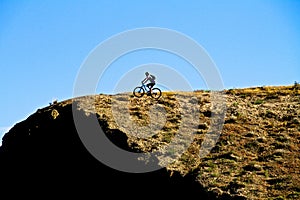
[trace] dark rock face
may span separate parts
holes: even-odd
[[[103,164],[96,159],[86,150],[79,137],[75,128],[72,116],[72,106],[70,104],[63,107],[53,105],[46,109],[39,110],[27,119],[15,125],[3,138],[3,144],[0,150],[1,176],[1,184],[4,191],[10,191],[10,195],[16,195],[20,191],[25,191],[24,195],[26,194],[30,196],[35,195],[40,192],[45,195],[59,195],[63,194],[73,196],[84,194],[90,196],[101,197],[105,195],[112,197],[120,196],[124,198],[131,198],[135,199],[147,197],[151,198],[168,197],[178,197],[178,195],[193,196],[197,195],[200,199],[208,199],[207,195],[202,191],[200,185],[193,181],[196,179],[191,176],[182,177],[181,175],[177,174],[170,176],[166,169],[161,169],[153,172],[145,173],[128,173],[119,171],[111,168]],[[109,138],[119,147],[129,150],[126,141],[126,135],[119,131],[118,136]],[[105,122],[99,122],[104,130],[105,128]],[[89,117],[82,112],[82,117]],[[117,132],[119,130],[109,130]]]
[[[54,103],[49,106],[39,110],[25,120],[17,124],[4,136],[0,152],[0,198],[13,199],[17,194],[26,199],[35,196],[44,198],[50,195],[55,198],[64,197],[71,198],[80,196],[87,197],[100,198],[104,196],[111,198],[118,197],[135,199],[148,198],[177,198],[182,196],[186,199],[190,197],[200,199],[299,199],[300,184],[299,173],[300,168],[299,143],[300,90],[294,86],[235,89],[226,91],[226,107],[225,122],[217,142],[206,157],[200,158],[199,151],[207,135],[211,134],[211,115],[216,114],[216,110],[211,111],[212,103],[209,99],[209,93],[202,91],[196,92],[196,96],[183,92],[175,97],[173,93],[165,93],[159,101],[153,101],[149,98],[138,99],[126,94],[121,94],[116,96],[104,95],[86,96]],[[199,104],[199,118],[190,118],[194,132],[193,141],[179,159],[164,168],[147,173],[128,173],[111,168],[96,159],[82,143],[82,136],[94,132],[98,136],[98,123],[102,127],[101,138],[93,139],[89,138],[93,143],[89,148],[101,143],[100,147],[104,147],[100,141],[109,140],[118,147],[130,152],[138,153],[145,152],[159,152],[174,139],[183,120],[182,109],[192,111],[195,106],[191,103],[198,99],[202,100]],[[163,128],[154,135],[146,138],[139,138],[127,131],[117,124],[111,108],[116,108],[117,114],[122,117],[120,124],[125,126],[130,120],[139,126],[143,126],[149,122],[149,108],[154,105],[165,109],[166,122]],[[158,165],[158,161],[163,161],[158,153],[149,159],[149,163],[138,162],[133,166],[146,165]],[[75,114],[85,123],[79,128],[75,127],[72,108],[77,108]],[[130,114],[123,117],[120,113],[127,109]],[[179,102],[186,102],[187,106],[180,107]],[[108,157],[116,160],[115,156]],[[110,151],[101,150],[101,153]],[[91,120],[95,126],[90,125]]]

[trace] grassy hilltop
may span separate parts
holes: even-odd
[[[268,86],[225,90],[222,94],[224,98],[224,120],[222,124],[222,128],[214,138],[216,143],[206,156],[200,158],[199,153],[205,137],[210,134],[215,134],[211,128],[211,117],[214,112],[220,112],[211,109],[212,103],[211,92],[199,90],[192,92],[165,92],[159,100],[155,100],[148,96],[138,99],[130,93],[111,95],[102,94],[80,97],[59,102],[41,109],[22,122],[15,125],[3,138],[3,144],[0,150],[0,158],[3,169],[9,175],[16,177],[29,176],[23,171],[18,171],[18,175],[12,175],[12,166],[24,167],[34,174],[39,170],[50,166],[54,168],[54,174],[64,173],[68,176],[73,177],[67,169],[69,165],[74,169],[86,169],[85,175],[78,170],[73,175],[87,181],[96,177],[108,185],[112,185],[126,187],[127,183],[136,181],[143,185],[152,182],[156,185],[161,181],[161,187],[169,187],[184,193],[202,194],[206,199],[300,199],[300,89],[299,84],[288,86]],[[91,114],[95,114],[107,137],[120,148],[136,153],[161,151],[165,153],[164,147],[169,145],[176,137],[183,123],[192,123],[193,139],[190,144],[178,158],[164,166],[159,155],[155,158],[158,164],[163,166],[163,171],[159,170],[156,175],[125,175],[102,166],[98,168],[99,163],[87,153],[77,134],[72,117],[72,106],[76,103],[76,109],[88,118]],[[162,116],[156,116],[159,122],[161,117],[165,120],[163,126],[153,134],[147,137],[139,137],[128,132],[131,123],[139,127],[148,126],[151,122],[151,107],[164,112]],[[197,110],[196,118],[183,119],[182,112],[191,113]],[[71,178],[63,180],[68,183],[76,180]],[[128,113],[127,117],[121,117],[124,112]],[[137,134],[147,135],[141,131]],[[41,153],[48,156],[40,157]],[[46,176],[49,180],[54,177]],[[36,168],[37,163],[40,167]]]

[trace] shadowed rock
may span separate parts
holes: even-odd
[[[25,120],[17,124],[4,136],[0,152],[0,172],[1,196],[13,199],[21,194],[22,198],[51,196],[55,198],[64,197],[71,198],[80,196],[98,198],[113,198],[117,197],[134,199],[157,198],[177,198],[182,195],[185,199],[191,198],[202,199],[274,199],[278,198],[293,199],[299,198],[300,184],[299,172],[300,168],[299,122],[300,110],[299,100],[300,90],[292,86],[280,86],[276,87],[262,87],[239,89],[233,89],[226,91],[226,111],[224,123],[219,137],[211,126],[214,121],[220,125],[219,119],[211,120],[213,115],[219,113],[220,109],[212,110],[213,103],[208,92],[198,91],[194,94],[182,92],[178,96],[171,92],[164,93],[159,101],[153,101],[147,97],[140,99],[125,94],[119,99],[113,99],[111,95],[99,95],[82,97],[61,102],[57,102],[37,111]],[[97,160],[82,143],[82,136],[95,129],[87,123],[82,127],[79,136],[73,120],[72,104],[75,109],[77,116],[85,122],[93,121],[103,129],[102,138],[108,139],[117,147],[132,153],[159,152],[153,155],[146,162],[142,160],[135,163],[139,166],[157,166],[159,170],[146,173],[128,173],[114,169]],[[190,117],[186,121],[190,122],[194,133],[192,142],[188,147],[178,139],[178,148],[183,146],[186,151],[173,163],[161,168],[162,157],[159,153],[169,156],[170,161],[175,154],[177,149],[163,149],[176,138],[184,120],[183,111],[193,111],[198,106],[200,110],[199,117]],[[166,123],[162,129],[150,136],[139,129],[126,130],[126,124],[131,120],[139,126],[149,125],[149,110],[154,104],[165,110]],[[120,124],[125,126],[118,126],[111,112],[112,104],[116,107],[116,114],[129,110],[128,116],[120,118]],[[207,144],[213,147],[206,157],[199,156],[200,149]],[[148,138],[138,138],[140,133]],[[179,102],[184,102],[185,106],[181,108]],[[196,99],[201,99],[198,105]]]
[[[36,194],[36,190],[47,192],[53,194],[70,193],[70,195],[86,193],[88,195],[110,195],[109,197],[121,196],[125,198],[129,197],[134,199],[139,198],[141,194],[147,197],[157,197],[164,196],[168,197],[180,195],[197,195],[200,197],[207,198],[206,194],[202,191],[200,186],[191,176],[183,177],[180,175],[176,174],[171,177],[168,171],[164,168],[153,172],[145,173],[132,173],[122,172],[111,168],[103,164],[93,157],[86,149],[82,143],[78,135],[73,121],[71,104],[63,107],[54,107],[38,111],[27,119],[15,125],[3,138],[3,144],[0,149],[1,171],[1,182],[6,190],[25,190],[31,195]],[[108,137],[115,145],[126,150],[130,150],[127,144],[127,135],[116,129],[108,129],[106,121],[98,121]],[[57,111],[56,118],[51,115],[53,108]],[[90,118],[82,111],[78,111],[85,118]]]

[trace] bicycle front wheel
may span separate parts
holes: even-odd
[[[158,88],[153,88],[151,94],[152,97],[156,99],[160,98],[160,97],[162,93],[160,89]]]
[[[140,98],[145,94],[145,90],[141,87],[136,87],[133,91],[133,95],[136,97]]]

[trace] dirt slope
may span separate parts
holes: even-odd
[[[226,90],[222,92],[222,108],[214,108],[216,102],[211,91],[179,92],[165,92],[159,100],[154,100],[148,96],[138,99],[128,93],[113,95],[102,94],[75,98],[57,103],[38,110],[27,119],[17,124],[4,136],[0,152],[1,173],[2,181],[8,189],[28,187],[28,181],[46,191],[60,191],[66,184],[76,188],[90,188],[85,191],[107,193],[108,188],[127,191],[133,189],[143,194],[147,191],[152,191],[150,196],[157,197],[159,191],[166,197],[175,197],[180,194],[193,196],[197,195],[203,199],[300,199],[300,96],[299,84],[289,86],[261,87]],[[147,173],[127,173],[112,169],[100,162],[88,152],[80,139],[73,118],[75,112],[87,121],[95,115],[106,136],[115,144],[125,150],[136,153],[149,153],[155,157],[151,159],[160,169],[156,171]],[[211,137],[216,143],[207,155],[201,157],[199,153],[207,135]],[[212,116],[217,113],[219,117],[219,131],[212,128]],[[164,147],[173,144],[173,140],[177,141],[175,147],[182,148],[182,153],[178,153],[176,148],[172,152]],[[188,131],[192,131],[192,140],[188,144],[184,143],[184,137],[191,138]],[[135,193],[122,194],[129,197],[143,198]],[[51,181],[56,183],[54,188],[48,189]],[[150,123],[158,123],[149,128]],[[81,191],[75,188],[74,193]],[[165,154],[170,155],[167,160]],[[146,166],[148,162],[141,162]],[[95,180],[97,184],[91,184]],[[177,140],[178,136],[183,137]]]

